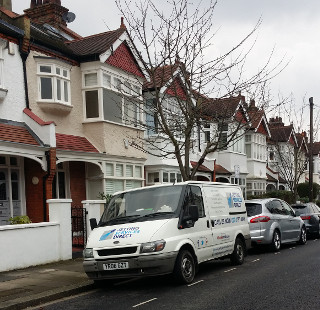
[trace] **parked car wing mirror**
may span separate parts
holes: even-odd
[[[90,226],[91,230],[95,229],[98,225],[97,226],[97,222],[96,218],[91,218],[90,221]]]

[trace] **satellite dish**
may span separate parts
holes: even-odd
[[[65,22],[70,23],[74,21],[76,17],[76,15],[72,12],[67,12],[63,14],[62,17],[62,18]]]

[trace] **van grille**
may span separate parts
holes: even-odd
[[[136,246],[134,247],[116,248],[108,249],[98,250],[97,252],[99,256],[106,256],[119,255],[128,254],[132,254],[137,252],[137,248]]]

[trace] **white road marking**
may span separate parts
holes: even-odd
[[[295,247],[291,247],[290,250],[295,249]]]
[[[251,262],[251,263],[255,262],[260,261],[260,259],[256,259],[252,261]]]
[[[143,305],[152,301],[156,300],[158,298],[154,298],[152,299],[151,299],[147,301],[140,303],[136,305],[132,306],[133,308]]]
[[[192,283],[186,286],[188,286],[189,287],[195,285],[204,281],[205,280],[199,280],[199,281]]]
[[[281,253],[280,252],[276,252],[273,254],[277,255]]]
[[[236,270],[236,268],[231,268],[233,269],[226,270],[224,271],[225,273],[230,272],[234,270]]]

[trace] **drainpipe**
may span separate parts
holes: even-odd
[[[23,38],[19,38],[19,50],[22,61],[23,69],[24,84],[25,94],[26,108],[30,109],[28,90],[27,78],[26,61],[27,59],[29,54],[29,50],[28,48],[28,52],[24,52],[22,47],[23,45]]]
[[[46,204],[47,196],[47,188],[46,190],[47,181],[50,175],[51,162],[50,161],[50,151],[46,151],[45,153],[47,165],[47,173],[43,178],[43,221],[46,222],[47,220],[47,202]]]

